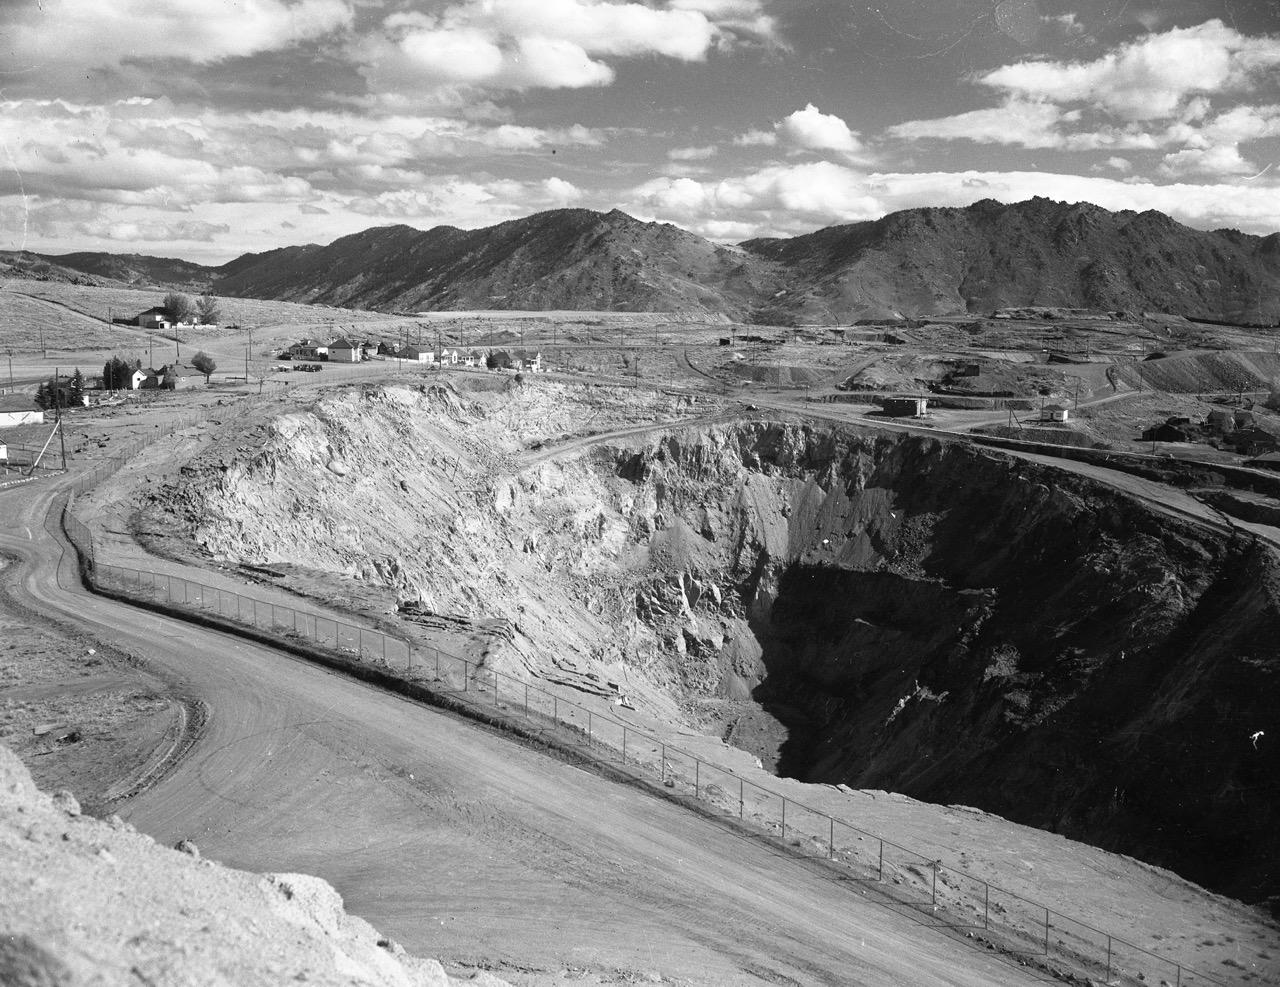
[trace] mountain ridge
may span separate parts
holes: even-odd
[[[1280,232],[1261,237],[1229,229],[1196,231],[1155,210],[1114,212],[1089,203],[1065,203],[1039,197],[1008,205],[989,198],[963,207],[922,207],[787,238],[754,238],[734,246],[719,245],[674,225],[638,220],[620,210],[556,209],[470,231],[443,224],[424,231],[402,224],[368,228],[323,245],[307,244],[242,255],[217,268],[146,256],[81,253],[36,256],[61,268],[120,281],[188,288],[199,283],[218,294],[391,311],[490,309],[679,311],[755,322],[829,322],[871,317],[950,315],[1032,306],[1134,311],[1155,310],[1232,321],[1270,322],[1280,318]]]

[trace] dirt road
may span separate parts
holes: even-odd
[[[44,520],[52,493],[23,488],[0,494],[0,548],[22,561],[21,601],[149,657],[154,669],[209,705],[209,722],[194,748],[152,789],[117,808],[120,814],[164,843],[191,837],[205,853],[238,867],[316,873],[336,885],[351,908],[412,950],[450,962],[490,966],[515,983],[546,983],[568,969],[583,983],[631,981],[650,973],[693,984],[1009,984],[1030,982],[1028,972],[871,903],[855,889],[685,810],[523,747],[475,726],[256,645],[91,596],[77,586],[69,557]]]

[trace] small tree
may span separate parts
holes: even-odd
[[[189,296],[178,292],[169,292],[164,298],[162,304],[174,322],[188,323],[192,321],[196,314],[196,310]]]
[[[46,382],[41,382],[38,387],[35,396],[35,402],[42,410],[48,410],[54,406],[50,397],[51,389]]]
[[[85,389],[85,380],[81,371],[77,366],[70,381],[67,398],[70,404],[77,406],[83,405]]]
[[[196,312],[200,323],[208,325],[214,325],[218,323],[221,317],[220,307],[215,297],[207,292],[200,296],[196,303]]]
[[[217,368],[217,364],[213,358],[203,351],[199,351],[191,360],[191,365],[196,369],[205,375],[207,384],[211,375]]]

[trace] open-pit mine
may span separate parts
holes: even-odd
[[[930,802],[963,804],[1157,863],[1224,893],[1258,902],[1277,893],[1280,823],[1267,779],[1240,733],[1268,715],[1272,644],[1280,630],[1276,560],[1248,534],[1213,530],[1078,475],[959,442],[785,417],[778,421],[673,397],[654,410],[671,422],[616,437],[558,439],[595,411],[624,426],[635,396],[464,378],[438,385],[353,385],[259,423],[254,443],[218,446],[194,459],[170,485],[146,495],[142,532],[183,533],[191,557],[271,573],[273,581],[319,599],[349,600],[372,611],[395,609],[406,630],[443,633],[486,668],[624,702],[674,727],[721,736],[781,775],[804,781],[901,792]]]

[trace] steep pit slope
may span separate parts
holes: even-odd
[[[634,593],[600,589],[601,571],[625,582],[634,565],[627,540],[629,525],[603,498],[596,470],[580,456],[520,473],[521,456],[563,436],[718,413],[718,406],[685,397],[650,396],[627,389],[573,387],[543,381],[521,387],[504,379],[463,377],[453,385],[391,385],[344,389],[268,422],[249,447],[237,436],[231,448],[215,448],[184,469],[174,484],[145,495],[145,527],[154,531],[188,531],[201,554],[219,562],[273,567],[281,586],[380,613],[397,609],[444,643],[514,675],[530,675],[602,695],[618,692],[627,681],[628,635],[617,633],[625,611],[637,635],[644,631],[633,604]],[[678,716],[665,683],[646,694],[663,716]]]
[[[78,987],[91,984],[199,984],[274,987],[285,982],[378,987],[446,987],[463,982],[498,987],[504,982],[484,973],[461,982],[449,977],[437,961],[412,957],[361,919],[346,914],[340,896],[322,879],[298,874],[260,875],[228,869],[198,857],[198,849],[187,843],[186,853],[165,849],[117,818],[104,822],[82,815],[74,797],[64,790],[51,797],[41,793],[18,758],[0,744],[0,982],[9,987]]]
[[[675,580],[683,682],[729,697],[747,690],[788,728],[779,769],[802,779],[900,791],[931,801],[969,804],[1166,865],[1206,885],[1258,903],[1280,891],[1280,745],[1272,741],[1280,670],[1280,570],[1270,553],[1163,517],[1071,475],[937,440],[844,433],[776,423],[671,435],[647,445],[599,451],[599,467],[616,472],[615,502],[630,518],[631,534]],[[736,632],[746,621],[752,641]]]
[[[199,461],[158,501],[215,561],[276,567],[285,583],[387,610],[407,600],[405,629],[430,625],[468,632],[472,656],[510,672],[608,696],[624,693],[643,713],[718,732],[798,779],[901,791],[931,801],[969,804],[1158,862],[1211,887],[1257,902],[1275,894],[1280,867],[1276,703],[1277,563],[1259,549],[1174,521],[1073,475],[939,440],[773,423],[717,424],[655,432],[557,456],[523,451],[527,445],[578,427],[621,396],[551,385],[480,394],[443,387],[353,387],[271,422],[263,439],[223,459]]]

